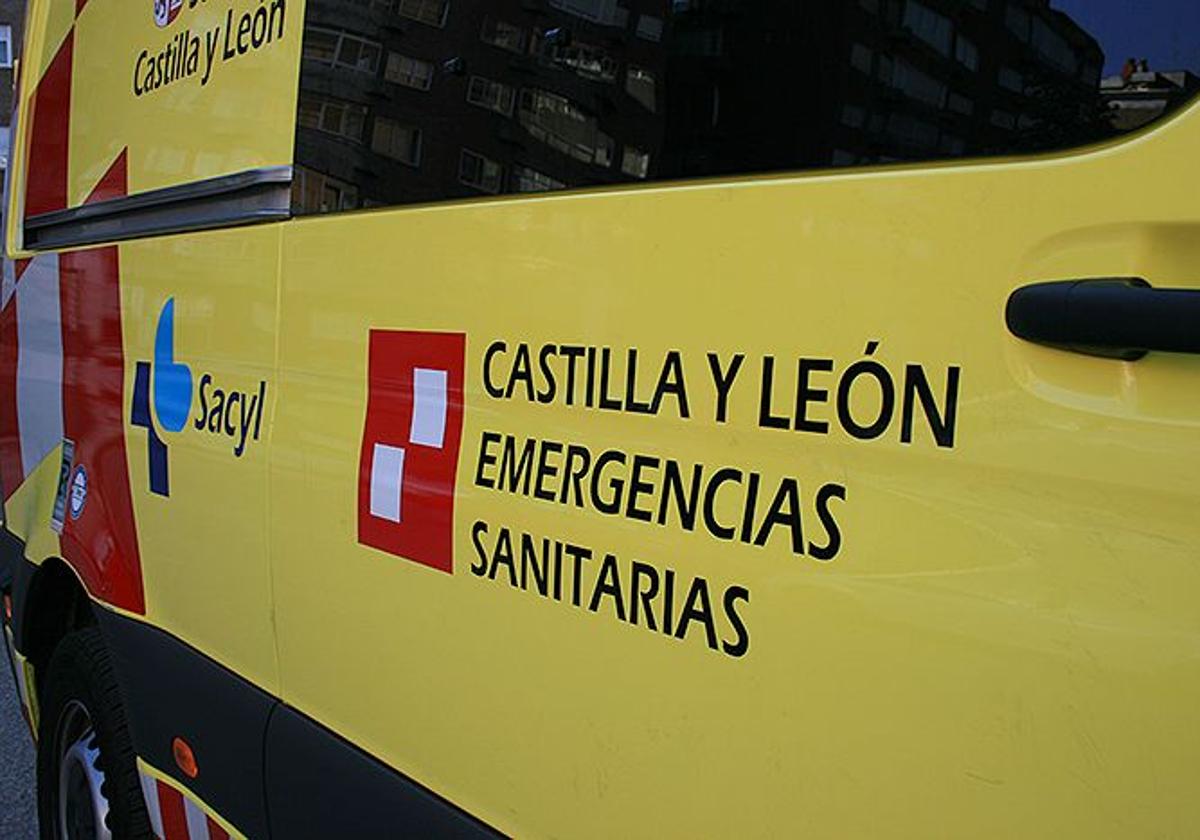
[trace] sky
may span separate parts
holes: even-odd
[[[1051,0],[1051,6],[1068,14],[1099,41],[1106,54],[1105,75],[1119,73],[1125,60],[1130,57],[1148,58],[1152,70],[1189,69],[1200,74],[1200,0]]]

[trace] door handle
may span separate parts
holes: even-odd
[[[1156,289],[1140,278],[1110,278],[1045,282],[1028,285],[1013,291],[1006,304],[1006,322],[1011,334],[1024,340],[1084,354],[1135,361],[1152,351],[1200,354],[1200,289]]]

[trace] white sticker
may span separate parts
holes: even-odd
[[[370,512],[372,516],[397,523],[401,522],[401,502],[405,454],[405,449],[376,442],[373,452],[371,471],[370,500]]]
[[[84,467],[80,465],[75,470],[71,483],[69,499],[71,517],[74,521],[79,519],[85,507],[88,493],[88,475]]]
[[[410,443],[438,449],[443,449],[447,414],[448,375],[446,370],[415,368],[413,379],[413,412],[410,433]]]

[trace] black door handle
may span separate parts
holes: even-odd
[[[1006,309],[1006,325],[1015,336],[1028,341],[1082,353],[1132,361],[1142,358],[1148,352],[1200,353],[1200,289],[1156,289],[1140,278],[1116,278],[1037,283],[1019,288],[1010,295]]]

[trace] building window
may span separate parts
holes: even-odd
[[[939,147],[939,152],[953,156],[961,156],[965,154],[966,146],[965,142],[962,138],[949,134],[943,134],[940,140]]]
[[[521,55],[525,49],[526,37],[524,29],[509,22],[488,18],[484,22],[481,37],[481,41]]]
[[[627,25],[629,12],[626,8],[618,4],[617,0],[549,0],[550,6],[565,12],[603,25],[614,26],[623,28]]]
[[[302,214],[337,212],[356,209],[360,206],[358,189],[353,185],[316,171],[302,166],[295,167],[292,189],[292,205],[295,212]]]
[[[1022,42],[1028,43],[1030,39],[1031,18],[1028,11],[1011,0],[1006,7],[1006,27]]]
[[[393,52],[389,54],[387,65],[385,69],[385,80],[415,89],[425,91],[430,89],[434,74],[434,68],[431,63],[398,53]]]
[[[650,154],[634,147],[626,146],[624,150],[622,161],[622,171],[629,176],[641,179],[647,178],[649,174],[650,162]]]
[[[12,32],[11,26],[3,24],[0,28],[0,67],[12,67],[13,63]]]
[[[840,120],[843,125],[852,128],[860,128],[864,126],[866,122],[867,113],[864,107],[852,104],[845,104],[842,109]]]
[[[385,118],[376,118],[372,142],[372,149],[379,154],[412,166],[419,166],[421,151],[421,133],[419,129]]]
[[[636,35],[641,39],[657,43],[661,41],[664,29],[664,23],[662,18],[644,14],[639,17],[636,30]]]
[[[1031,42],[1035,49],[1050,62],[1065,73],[1075,75],[1078,71],[1079,59],[1070,45],[1062,35],[1055,31],[1042,19],[1038,17],[1033,22]]]
[[[895,113],[889,116],[887,128],[887,135],[894,140],[905,145],[918,147],[924,152],[932,151],[938,142],[939,132],[937,126],[911,115]]]
[[[513,169],[514,182],[513,187],[515,191],[521,193],[544,192],[564,189],[566,184],[546,174],[526,166],[518,166]]]
[[[942,54],[948,56],[951,50],[953,35],[953,26],[950,19],[934,11],[916,0],[909,0],[905,5],[903,25],[920,39],[934,48]]]
[[[311,94],[302,94],[299,103],[298,122],[300,126],[340,136],[361,143],[364,138],[367,110],[365,106],[340,100],[315,96]]]
[[[955,56],[958,62],[963,65],[972,70],[978,70],[979,54],[978,49],[975,44],[963,36],[959,35],[956,42]]]
[[[500,164],[482,155],[467,149],[463,149],[460,157],[459,182],[490,194],[498,193],[502,190],[503,169]]]
[[[374,75],[378,71],[382,49],[379,43],[343,32],[315,27],[308,27],[305,32],[303,51],[303,58],[337,67],[349,69]]]
[[[539,51],[555,63],[571,70],[581,77],[612,83],[616,79],[619,65],[617,60],[607,51],[594,45],[575,41],[568,44],[555,44],[540,48]]]
[[[596,119],[587,115],[576,105],[565,97],[538,89],[526,89],[521,92],[518,119],[531,136],[564,153],[581,161],[607,167],[612,165],[615,152],[615,144],[611,137],[600,130]]]
[[[896,59],[891,80],[893,85],[912,99],[940,108],[944,103],[947,91],[945,84],[903,60]]]
[[[974,104],[971,99],[961,94],[954,92],[950,92],[947,101],[947,108],[952,112],[966,116],[972,115],[974,108]]]
[[[515,90],[510,86],[479,76],[473,76],[470,81],[467,93],[467,102],[507,116],[512,115],[515,98]]]
[[[1001,110],[994,110],[991,115],[991,123],[998,127],[1006,129],[1011,129],[1015,128],[1016,122],[1015,116],[1011,113]]]
[[[873,59],[873,54],[871,49],[865,45],[860,43],[854,43],[851,49],[850,63],[856,69],[865,74],[870,75],[872,69]]]
[[[644,107],[652,113],[656,112],[656,80],[654,75],[646,70],[632,65],[627,69],[626,80],[626,92]]]
[[[436,27],[444,27],[449,5],[448,0],[398,0],[396,12],[403,17]]]
[[[1021,73],[1010,66],[1002,66],[999,72],[998,77],[999,84],[1003,87],[1011,91],[1018,93],[1022,93],[1024,89],[1024,81]]]

